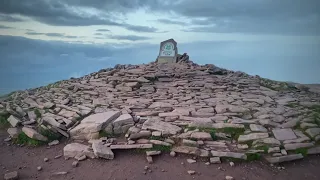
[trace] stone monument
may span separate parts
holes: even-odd
[[[160,43],[160,49],[158,57],[156,62],[159,63],[176,63],[177,61],[177,53],[178,55],[177,42],[173,40],[175,39],[169,39]]]

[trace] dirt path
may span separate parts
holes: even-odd
[[[79,162],[79,166],[73,169],[72,165],[73,159],[66,160],[62,157],[54,159],[55,156],[62,155],[62,150],[65,144],[63,143],[49,149],[42,147],[33,148],[29,147],[18,147],[15,145],[8,145],[2,141],[6,137],[1,135],[0,152],[0,174],[3,176],[8,171],[18,171],[21,179],[28,179],[32,180],[37,179],[42,180],[53,179],[70,180],[68,179],[83,180],[163,180],[165,179],[172,180],[189,180],[193,179],[210,180],[224,180],[226,175],[232,176],[237,180],[247,179],[252,180],[270,179],[275,180],[285,180],[320,179],[320,156],[315,156],[309,157],[303,160],[280,165],[286,169],[282,170],[278,170],[278,166],[271,167],[270,165],[261,162],[241,163],[235,162],[235,166],[231,167],[228,162],[216,165],[216,164],[207,165],[200,160],[194,164],[190,164],[186,162],[187,156],[171,157],[167,154],[154,158],[154,164],[149,164],[146,162],[145,155],[131,152],[115,152],[115,159],[110,161],[98,159],[89,159]],[[62,171],[67,171],[68,175],[53,176],[52,173]],[[144,174],[144,166],[149,166],[152,171]],[[194,170],[197,174],[192,176],[187,173],[188,170]],[[38,166],[43,167],[42,171],[37,171]],[[44,158],[49,158],[49,162],[44,162]]]

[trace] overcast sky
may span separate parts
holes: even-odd
[[[158,54],[160,42],[173,37],[178,43],[179,53],[187,52],[193,61],[200,64],[213,64],[233,70],[239,70],[251,74],[278,80],[305,83],[320,83],[320,0],[188,0],[45,0],[0,0],[0,94],[20,89],[35,87],[71,77],[79,77],[97,70],[119,64],[132,64],[147,63],[155,60]]]

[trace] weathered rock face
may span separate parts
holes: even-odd
[[[319,123],[316,118],[318,106],[320,102],[320,95],[310,92],[305,88],[290,86],[286,83],[273,81],[255,76],[251,76],[241,72],[234,72],[219,68],[213,65],[198,65],[188,60],[183,60],[178,63],[168,64],[164,63],[160,64],[154,63],[139,65],[119,65],[114,68],[106,69],[78,78],[58,82],[45,87],[23,91],[15,92],[8,98],[0,101],[0,114],[5,113],[11,116],[5,116],[11,126],[18,129],[8,129],[9,136],[14,139],[23,127],[29,137],[45,140],[43,136],[34,130],[40,127],[72,139],[89,140],[93,145],[94,152],[84,145],[74,144],[65,147],[67,156],[71,157],[77,155],[77,160],[87,157],[113,158],[112,151],[119,149],[132,149],[143,148],[148,149],[154,146],[165,146],[165,148],[172,148],[173,152],[190,154],[203,157],[230,157],[245,159],[247,153],[262,153],[257,148],[261,146],[269,146],[268,152],[272,157],[271,161],[286,161],[291,159],[300,158],[300,155],[292,156],[292,150],[303,148],[308,148],[308,153],[314,154],[320,151],[315,146],[320,139]],[[125,138],[114,139],[109,137],[115,135],[124,135]],[[220,162],[216,158],[211,162]],[[252,142],[252,146],[247,145]]]
[[[95,114],[87,117],[88,118],[83,119],[80,124],[70,131],[70,134],[72,138],[77,139],[86,139],[88,140],[98,138],[99,131],[100,131],[110,123],[121,115],[119,111],[110,111],[108,112]]]

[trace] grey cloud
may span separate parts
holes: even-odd
[[[54,37],[67,38],[72,39],[79,38],[78,36],[66,35],[63,33],[42,33],[33,31],[29,31],[24,34],[28,35],[32,35],[30,36],[35,35],[35,36],[38,35],[44,35],[50,37]]]
[[[112,39],[121,40],[136,41],[143,40],[147,40],[152,38],[144,36],[128,35],[111,35],[113,36],[108,36],[108,38]]]
[[[98,29],[95,31],[102,32],[109,32],[111,30],[105,29]]]
[[[94,35],[97,35],[100,36],[104,34],[100,33],[94,33]]]
[[[133,25],[127,24],[122,25],[128,30],[134,31],[137,32],[156,32],[158,31],[157,28],[145,26]]]
[[[128,30],[139,32],[155,32],[158,30],[156,28],[145,26],[139,26],[127,24],[119,23],[115,21],[116,17],[111,15],[111,13],[105,9],[100,9],[105,12],[103,16],[93,15],[88,16],[81,15],[71,10],[69,5],[74,5],[72,6],[77,7],[87,4],[84,2],[79,1],[79,3],[70,3],[61,1],[49,0],[35,0],[31,1],[9,0],[2,0],[0,3],[0,13],[10,15],[15,14],[19,14],[25,16],[30,17],[37,21],[47,24],[57,26],[79,26],[100,25],[104,25],[115,26],[124,28]],[[108,7],[113,6],[122,5],[126,6],[126,3],[120,3],[116,1],[112,1],[114,5],[108,3]]]
[[[158,19],[157,21],[164,24],[168,24],[179,25],[186,25],[189,23],[178,21],[167,19]]]
[[[13,29],[13,27],[5,26],[0,24],[0,29]]]
[[[4,14],[0,14],[0,21],[7,22],[20,22],[24,21],[22,18],[16,17],[10,15]]]

